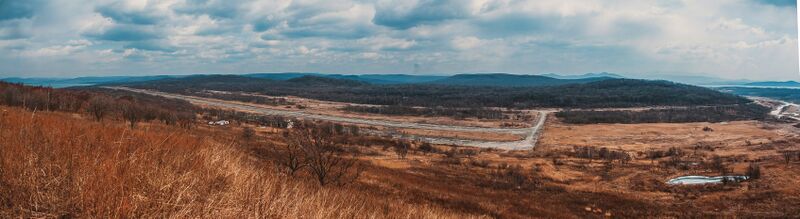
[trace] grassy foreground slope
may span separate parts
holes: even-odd
[[[0,217],[83,217],[126,218],[130,217],[165,218],[170,217],[193,218],[203,217],[216,218],[459,218],[470,216],[452,214],[438,208],[421,205],[408,204],[383,197],[370,196],[353,189],[333,187],[320,187],[276,175],[264,160],[255,159],[242,150],[237,149],[230,136],[150,123],[133,130],[118,122],[93,122],[68,113],[26,111],[19,108],[0,106],[0,177]]]

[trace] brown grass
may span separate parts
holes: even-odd
[[[406,203],[400,200],[366,195],[352,188],[320,187],[276,175],[266,162],[254,158],[220,135],[199,130],[192,131],[146,123],[133,131],[120,123],[98,123],[63,113],[33,113],[16,108],[0,107],[0,204],[0,217],[57,217],[61,216],[125,218],[129,217],[234,218],[244,217],[293,218],[460,218],[469,216],[447,211],[435,206]]]
[[[449,154],[451,147],[436,145],[437,152],[423,153],[414,148],[405,159],[399,158],[389,146],[397,142],[374,136],[344,136],[346,153],[354,153],[365,166],[363,174],[357,181],[344,187],[330,186],[320,187],[303,174],[294,178],[278,174],[270,161],[280,154],[269,153],[271,147],[284,143],[283,130],[256,129],[259,137],[239,144],[240,126],[201,126],[188,130],[146,122],[132,130],[120,121],[94,122],[77,114],[31,112],[0,106],[0,218],[21,217],[101,217],[326,218],[458,218],[482,215],[499,218],[601,218],[607,216],[625,218],[739,217],[750,218],[785,218],[800,215],[800,157],[785,163],[779,151],[800,151],[800,140],[786,133],[798,129],[778,129],[764,122],[615,125],[563,125],[549,121],[542,144],[534,151],[477,150],[476,154]],[[751,161],[761,164],[761,179],[737,184],[694,187],[670,186],[663,183],[672,177],[684,175],[718,175],[704,163],[719,155],[734,174],[741,174]],[[634,157],[630,163],[613,162],[613,168],[606,170],[604,161],[577,157],[572,146],[602,147],[628,152]],[[665,165],[671,158],[651,160],[638,153],[652,149],[665,150],[674,147],[684,151],[680,159],[699,163],[686,169]],[[702,132],[703,126],[712,126],[713,132]],[[518,164],[521,168],[513,174],[508,170]],[[516,183],[519,176],[527,178],[527,183]],[[710,146],[697,148],[699,140]],[[458,151],[471,148],[459,146]],[[743,142],[750,139],[752,146]]]

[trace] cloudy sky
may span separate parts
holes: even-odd
[[[798,46],[796,0],[538,0],[534,1],[500,0],[335,0],[129,0],[125,1],[85,0],[0,0],[0,76],[31,76],[135,75],[207,73],[286,72],[451,74],[469,72],[555,73],[570,74],[605,71],[632,74],[687,74],[733,78],[798,80]]]

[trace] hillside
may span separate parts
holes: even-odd
[[[750,86],[755,86],[774,87],[800,87],[800,83],[799,83],[795,81],[765,81],[763,82],[754,82],[745,84],[743,85]]]
[[[430,84],[451,85],[478,86],[490,86],[513,87],[524,87],[547,86],[553,86],[569,84],[584,83],[609,79],[605,77],[593,78],[571,79],[558,79],[550,77],[535,75],[521,75],[498,73],[492,74],[460,74],[445,78],[430,82]]]
[[[588,73],[577,75],[564,75],[552,73],[544,74],[540,75],[543,76],[560,79],[575,79],[596,78],[625,78],[627,77],[621,75],[612,73],[605,72],[602,72],[598,73]]]
[[[290,129],[286,117],[192,107],[182,101],[96,88],[75,90],[55,89],[0,83],[0,188],[0,217],[60,217],[93,218],[97,217],[166,218],[179,217],[262,218],[592,218],[597,217],[648,218],[740,215],[744,217],[797,215],[797,169],[796,152],[799,139],[782,137],[758,121],[720,123],[597,125],[573,125],[550,120],[538,149],[513,151],[434,144],[374,135],[357,126],[296,119]],[[719,172],[755,177],[746,181],[700,186],[677,186],[664,183],[672,177],[700,172],[713,174]],[[635,87],[653,89],[678,86],[668,82],[647,82],[623,80],[582,85],[580,89]],[[654,117],[682,119],[666,112],[644,111],[646,119]],[[759,213],[737,207],[746,204],[761,206]],[[190,114],[176,122],[170,113]],[[740,159],[749,156],[761,161],[757,164]],[[107,112],[104,120],[95,118],[97,111]],[[225,125],[211,125],[208,121],[231,121]],[[236,77],[209,77],[237,81]],[[724,106],[719,113],[731,113]],[[756,174],[750,168],[765,172]]]
[[[345,78],[335,78],[315,76],[304,76],[287,80],[287,82],[301,86],[357,86],[366,85],[369,83],[349,79]]]
[[[718,89],[721,91],[738,95],[747,96],[763,97],[786,101],[796,103],[800,103],[800,89],[786,88],[762,88],[740,87],[726,87]]]
[[[4,78],[0,79],[2,81],[13,83],[22,83],[27,85],[40,86],[46,86],[58,88],[77,86],[89,86],[98,84],[113,83],[125,83],[140,82],[172,78],[177,78],[183,76],[172,76],[158,75],[156,76],[106,76],[88,77],[66,78]]]
[[[246,150],[237,149],[246,145],[232,142],[237,136],[230,132],[203,130],[191,130],[155,124],[146,124],[147,128],[129,130],[125,124],[93,122],[64,113],[38,112],[34,115],[20,109],[0,106],[0,123],[3,127],[0,131],[0,164],[3,170],[0,174],[0,217],[107,217],[226,217],[257,218],[266,216],[284,218],[346,218],[363,217],[386,218],[425,218],[429,217],[460,218],[470,216],[447,212],[437,207],[410,204],[400,200],[371,195],[358,190],[334,187],[320,188],[306,182],[283,177],[268,168],[269,162],[255,157]]]
[[[329,78],[350,80],[363,82],[371,84],[400,84],[421,83],[428,82],[444,78],[447,76],[408,75],[406,74],[370,74],[354,75],[332,74],[310,73],[255,73],[253,74],[246,74],[241,76],[244,76],[265,79],[278,80],[288,80],[298,78],[305,76],[312,76]]]
[[[549,107],[586,108],[609,107],[719,105],[746,103],[747,99],[705,88],[662,81],[654,81],[623,79],[609,79],[593,82],[555,86],[516,87],[510,86],[480,86],[424,84],[375,85],[349,80],[324,78],[308,76],[286,81],[277,81],[227,75],[225,76],[201,76],[184,79],[171,79],[141,83],[130,83],[124,85],[136,88],[151,89],[192,95],[203,90],[236,91],[259,93],[274,96],[296,96],[321,100],[383,105],[462,107],[499,107],[516,108]]]

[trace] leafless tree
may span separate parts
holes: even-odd
[[[114,100],[106,96],[102,95],[97,95],[90,99],[86,109],[95,119],[97,121],[101,121],[113,108],[113,102]]]
[[[712,162],[711,164],[712,168],[713,168],[721,173],[723,173],[727,171],[727,167],[724,165],[722,157],[718,156],[720,155],[716,155],[712,158]]]
[[[277,156],[276,163],[279,167],[281,171],[285,172],[288,176],[295,176],[295,174],[308,165],[303,148],[305,142],[302,137],[298,137],[299,134],[295,133],[290,133],[287,138],[287,143],[282,149],[281,153]]]
[[[158,118],[165,124],[168,125],[173,125],[178,122],[178,117],[176,114],[176,113],[168,111],[169,110],[160,110],[158,114]]]
[[[756,179],[760,178],[761,174],[760,170],[760,166],[756,163],[750,163],[746,171],[746,175],[747,175],[749,179]]]
[[[411,145],[407,142],[403,141],[398,141],[394,146],[394,150],[400,159],[405,159],[408,153],[410,146]]]
[[[7,87],[2,93],[2,99],[5,105],[16,106],[20,105],[22,101],[22,93],[18,88],[14,87]]]
[[[792,158],[796,152],[786,150],[788,151],[781,151],[782,156],[783,155],[786,165],[789,165],[791,161]]]
[[[121,109],[123,118],[127,121],[129,122],[131,128],[134,128],[138,122],[142,119],[142,111],[143,111],[141,107],[132,102],[127,100],[122,100],[120,106],[121,104]]]
[[[244,127],[242,131],[242,137],[244,140],[248,140],[248,141],[252,139],[255,135],[255,130],[249,127]]]
[[[192,127],[195,122],[196,118],[195,114],[191,112],[180,112],[175,115],[180,126],[188,129]]]
[[[426,154],[435,150],[431,144],[427,142],[424,142],[417,148],[421,151]]]
[[[305,162],[310,172],[322,186],[333,183],[342,184],[355,180],[360,174],[360,168],[357,164],[355,158],[344,156],[340,147],[333,138],[334,133],[331,129],[314,127],[306,127],[297,129],[289,135],[292,144],[299,145],[302,150]]]

